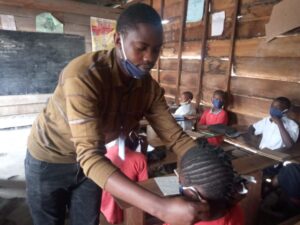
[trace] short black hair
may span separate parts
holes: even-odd
[[[179,169],[180,176],[182,176],[184,181],[184,186],[200,186],[203,192],[203,197],[209,202],[214,202],[218,203],[221,207],[226,207],[230,206],[233,201],[234,195],[236,192],[236,187],[235,182],[236,178],[236,174],[233,169],[230,158],[221,148],[210,145],[203,141],[201,144],[191,149],[184,154],[180,160]]]
[[[146,4],[141,3],[137,3],[131,5],[122,12],[117,20],[116,31],[120,33],[125,33],[130,29],[136,29],[136,25],[139,23],[143,23],[150,24],[154,26],[158,26],[162,28],[161,19],[158,13],[150,6]]]
[[[225,101],[226,99],[226,92],[225,92],[222,90],[215,90],[213,94],[213,95],[217,95],[221,96]]]
[[[291,107],[291,102],[288,98],[284,97],[278,97],[275,99],[273,100],[279,102],[283,105],[288,109],[292,108]]]
[[[186,91],[181,94],[184,95],[189,99],[192,100],[193,99],[193,95],[192,92],[188,91]]]

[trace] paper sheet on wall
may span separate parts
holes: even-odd
[[[16,30],[16,26],[14,16],[10,15],[0,15],[1,21],[1,25],[3,30]]]
[[[160,189],[164,196],[178,195],[179,193],[179,186],[178,177],[174,176],[165,176],[163,177],[155,177],[154,179],[156,183]]]
[[[188,3],[187,15],[186,22],[198,22],[202,19],[203,15],[204,7],[204,0],[189,0]]]
[[[212,23],[211,32],[211,36],[217,36],[222,35],[224,28],[225,12],[226,11],[220,11],[222,12],[213,13],[212,16]]]

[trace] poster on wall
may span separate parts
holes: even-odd
[[[92,45],[92,50],[95,51],[104,50],[108,50],[114,47],[113,37],[114,35],[116,25],[116,21],[114,20],[91,17],[90,22],[91,27]]]
[[[39,14],[36,17],[36,30],[37,32],[56,33],[62,33],[64,32],[64,28],[63,24],[50,13],[46,12]]]
[[[10,15],[0,15],[1,23],[1,29],[6,30],[14,30],[14,31],[16,30],[16,26],[14,16]]]

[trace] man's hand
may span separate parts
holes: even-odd
[[[192,225],[196,222],[203,220],[207,220],[209,217],[209,205],[206,203],[185,200],[184,198],[180,197],[176,197],[174,198],[166,198],[165,201],[164,205],[165,203],[164,211],[162,212],[162,216],[161,218],[167,223],[171,225]]]

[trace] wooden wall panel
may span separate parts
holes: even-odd
[[[226,76],[224,75],[204,75],[203,78],[203,89],[209,89],[213,90],[213,91],[218,89],[225,90],[226,88]]]
[[[187,72],[195,73],[199,73],[199,67],[200,61],[198,60],[182,60],[182,71]],[[162,70],[176,70],[177,64],[177,60],[175,59],[161,59],[161,63],[160,68]]]
[[[233,77],[231,79],[231,93],[241,95],[252,96],[256,97],[273,99],[280,96],[284,96],[289,98],[295,105],[300,105],[300,97],[299,99],[300,91],[300,83],[292,82],[287,82],[268,80],[251,78]]]
[[[300,82],[300,73],[299,75],[300,67],[300,58],[274,58],[268,57],[264,58],[250,57],[239,57],[234,61],[236,61],[234,65],[235,71],[235,76],[250,77],[263,79],[278,80],[292,82]]]

